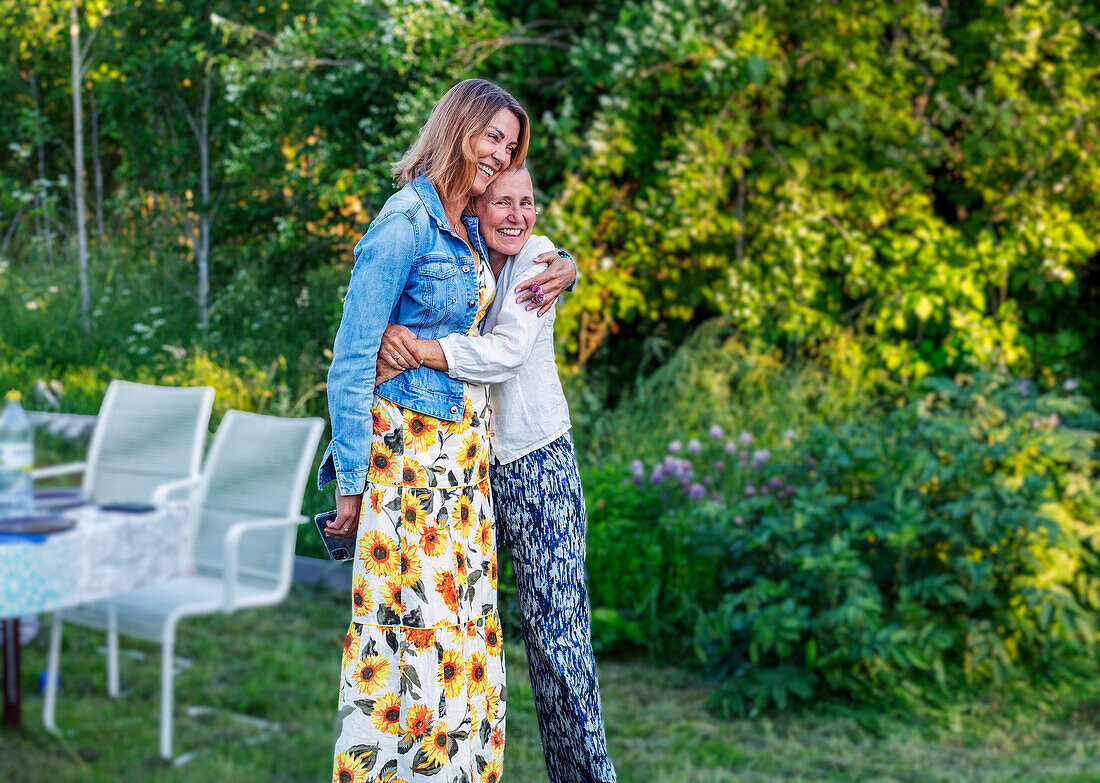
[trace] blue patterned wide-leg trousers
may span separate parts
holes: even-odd
[[[491,464],[491,479],[498,529],[505,542],[513,565],[533,692],[550,783],[611,783],[617,776],[608,755],[594,658],[591,643],[590,613],[585,577],[586,516],[583,493],[571,438],[568,433],[549,444],[507,465]]]

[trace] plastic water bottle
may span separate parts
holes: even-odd
[[[0,418],[0,518],[30,515],[34,510],[34,504],[32,470],[34,459],[33,425],[20,403],[21,394],[13,390],[6,395],[6,406]]]

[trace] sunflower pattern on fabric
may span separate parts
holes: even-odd
[[[497,565],[488,480],[488,392],[485,386],[466,385],[462,421],[448,423],[377,398],[371,412],[374,421],[370,471],[359,523],[353,573],[352,620],[343,644],[338,740],[334,751],[333,782],[373,781],[460,783],[500,779],[503,762],[505,718],[505,673],[496,597]],[[482,289],[482,317],[493,292]],[[485,269],[479,278],[492,277]]]

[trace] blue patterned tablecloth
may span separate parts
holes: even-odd
[[[92,505],[64,511],[62,515],[76,520],[76,526],[68,531],[47,536],[44,542],[8,541],[0,544],[0,619],[40,613],[97,600],[122,593],[148,583],[192,570],[186,510],[179,504],[140,514],[103,511]]]

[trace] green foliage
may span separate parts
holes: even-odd
[[[264,290],[246,271],[222,288],[214,302],[211,332],[196,334],[190,310],[160,306],[151,291],[170,297],[173,283],[155,268],[119,259],[101,259],[105,279],[92,300],[99,333],[89,341],[81,330],[76,278],[59,275],[54,268],[36,265],[17,268],[0,261],[0,318],[7,325],[0,337],[0,382],[23,391],[36,407],[50,408],[52,402],[34,393],[36,381],[53,382],[61,410],[95,414],[110,380],[120,378],[142,382],[215,387],[217,418],[228,408],[292,415],[321,413],[323,396],[315,383],[325,367],[320,338],[326,325],[310,320],[309,302]],[[288,358],[283,352],[296,349],[302,352]]]
[[[854,323],[879,338],[873,345],[879,363],[907,378],[994,361],[1025,368],[1027,359],[1062,370],[1074,360],[1071,343],[1036,339],[1036,334],[1059,326],[1039,318],[1078,299],[1081,270],[1097,252],[1096,160],[1091,153],[1097,130],[1094,92],[1086,86],[1098,76],[1097,9],[1071,2],[989,3],[960,10],[922,2],[744,3],[734,0],[639,0],[624,5],[609,25],[594,18],[569,55],[582,88],[565,98],[550,125],[571,172],[548,214],[555,238],[582,251],[587,281],[562,319],[570,352],[585,361],[605,339],[621,363],[623,338],[645,333],[659,321],[675,341],[705,314],[727,313],[743,328],[800,344]],[[1081,319],[1071,315],[1053,320],[1081,328]]]
[[[243,227],[250,242],[260,245],[264,256],[297,270],[342,252],[346,256],[395,187],[390,168],[410,144],[437,99],[457,80],[470,75],[476,52],[506,30],[504,24],[476,2],[462,3],[333,0],[318,5],[317,13],[296,17],[269,45],[234,63],[228,95],[237,116],[238,135],[227,163],[228,174],[252,189],[240,191],[228,220]],[[252,28],[239,26],[239,16],[221,22],[223,28],[247,35]],[[257,225],[253,218],[258,212],[265,219]]]
[[[609,644],[683,656],[692,646],[702,664],[721,682],[713,701],[720,710],[746,714],[828,694],[867,699],[939,699],[963,683],[999,682],[1040,672],[1056,678],[1068,656],[1093,649],[1100,598],[1097,563],[1100,523],[1094,452],[1100,420],[1084,398],[1059,390],[1040,393],[1033,384],[998,373],[931,379],[887,409],[865,406],[859,414],[833,390],[819,386],[820,397],[805,392],[817,370],[793,371],[775,365],[759,388],[769,389],[758,410],[744,394],[731,413],[741,420],[727,429],[708,416],[680,421],[675,406],[666,411],[680,439],[668,445],[664,429],[642,405],[626,404],[621,415],[634,421],[636,463],[628,469],[612,460],[585,473],[591,519],[589,552],[597,637]],[[760,356],[718,366],[677,357],[685,385],[713,373],[739,380]],[[790,404],[782,421],[759,414],[781,410],[783,397]],[[686,357],[712,355],[692,344]]]
[[[801,348],[851,330],[872,335],[868,359],[905,380],[1002,362],[1024,375],[1092,373],[1100,328],[1095,312],[1098,169],[1095,154],[1100,9],[1070,0],[1003,1],[956,7],[907,0],[902,3],[699,0],[563,3],[306,0],[282,3],[139,0],[108,4],[98,1],[80,7],[87,71],[89,200],[103,205],[105,227],[95,243],[157,264],[188,289],[209,243],[212,297],[244,268],[285,291],[299,291],[313,275],[344,274],[351,246],[392,189],[389,167],[411,140],[437,97],[460,77],[480,75],[498,80],[525,101],[536,126],[531,159],[547,202],[540,228],[580,257],[586,282],[561,310],[559,335],[568,365],[588,367],[601,398],[613,399],[646,360],[643,335],[679,343],[700,322],[718,313],[773,344]],[[0,145],[14,154],[0,162],[0,252],[55,261],[71,220],[71,108],[63,32],[67,3],[2,1],[0,93],[15,117],[0,130]]]

